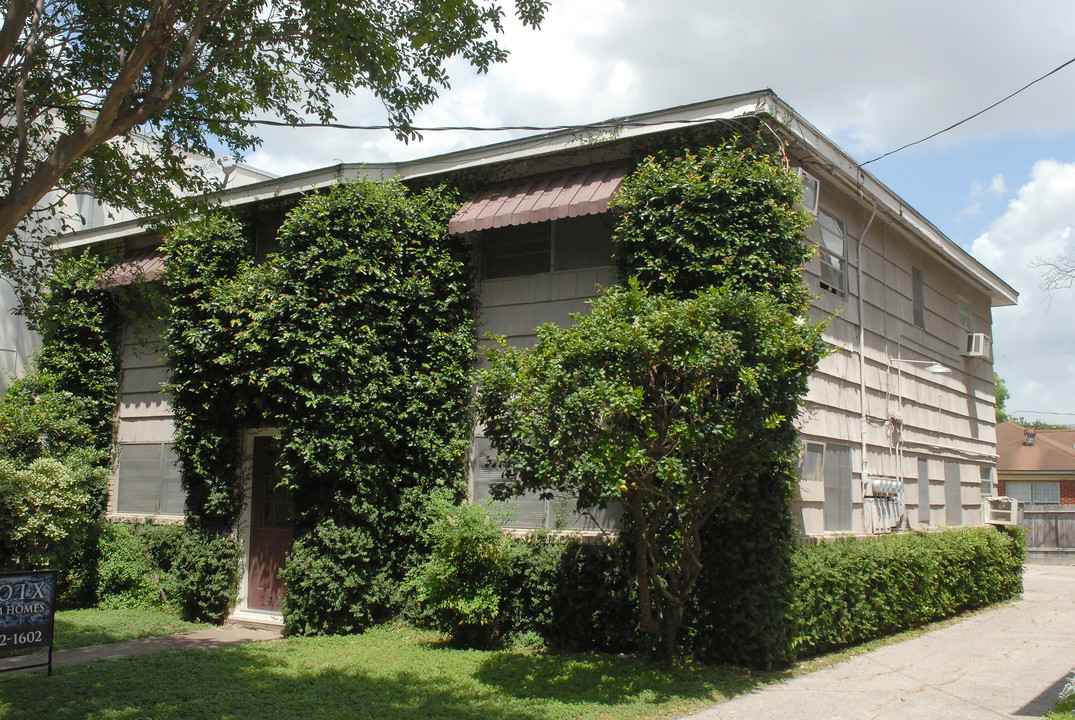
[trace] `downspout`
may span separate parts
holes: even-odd
[[[868,423],[867,414],[867,391],[865,377],[866,364],[865,359],[865,344],[864,305],[862,288],[863,272],[864,263],[862,253],[863,240],[870,228],[877,212],[876,201],[871,198],[872,212],[863,230],[858,237],[856,252],[857,270],[856,274],[857,288],[857,305],[858,327],[859,370],[860,420],[860,483],[863,499],[864,530],[866,523],[866,487],[868,480],[866,472],[867,462],[867,444],[866,435]]]

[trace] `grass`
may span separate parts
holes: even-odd
[[[759,673],[723,666],[665,667],[627,656],[451,649],[440,634],[389,624],[355,636],[300,638],[206,650],[173,650],[152,655],[57,668],[50,679],[43,671],[0,677],[0,720],[34,718],[122,720],[165,719],[220,720],[249,717],[300,717],[318,720],[353,718],[476,720],[515,718],[522,720],[620,720],[672,717],[695,711],[769,683],[810,672],[886,644],[899,642],[968,617],[964,615],[799,663],[784,673]],[[204,627],[179,621],[169,614],[143,611],[82,610],[57,613],[57,642],[67,647],[178,632]],[[1075,720],[1071,707],[1059,707],[1049,720]]]
[[[667,718],[716,703],[780,676],[723,667],[663,667],[630,657],[589,654],[561,654],[460,650],[445,647],[439,634],[389,624],[357,636],[297,638],[208,650],[174,650],[152,655],[56,669],[52,678],[41,672],[0,677],[0,717],[12,720],[25,718],[82,719],[150,718],[217,719],[248,717],[301,717],[313,720],[368,718],[399,720],[419,717],[464,720],[507,718],[523,720]]]
[[[56,650],[123,641],[133,639],[183,633],[210,627],[210,625],[182,621],[172,614],[161,610],[118,610],[83,609],[79,610],[58,611],[56,615],[54,641]]]

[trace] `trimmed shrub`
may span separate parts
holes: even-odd
[[[238,595],[240,548],[238,542],[230,536],[213,536],[194,528],[177,525],[157,525],[146,523],[107,523],[100,544],[102,556],[99,565],[99,606],[107,608],[158,608],[180,613],[187,620],[219,623],[225,620]]]
[[[289,589],[284,597],[283,610],[286,625],[291,632],[302,634],[341,633],[358,632],[389,616],[388,608],[395,591],[395,583],[387,576],[377,540],[364,528],[340,525],[330,518],[320,523],[311,531],[296,538],[288,553],[282,575]]]
[[[788,610],[793,594],[792,560],[797,533],[785,495],[796,481],[793,467],[786,463],[758,476],[756,483],[741,488],[730,502],[743,512],[718,514],[705,527],[702,560],[705,567],[688,613],[683,641],[684,649],[697,660],[766,668],[785,664],[793,659],[792,635],[793,629]]]
[[[522,546],[503,533],[499,519],[491,514],[487,504],[454,504],[449,497],[438,495],[428,505],[432,521],[425,534],[431,548],[429,558],[412,572],[407,584],[416,594],[418,602],[427,604],[437,627],[450,635],[454,644],[465,647],[489,647],[500,638],[514,617],[506,612],[509,604],[506,599],[513,567],[522,557]]]
[[[185,528],[174,566],[180,607],[183,618],[190,621],[220,623],[224,621],[237,598],[240,575],[240,545],[233,537],[226,535],[214,535],[202,532],[194,528]]]
[[[791,612],[795,623],[793,644],[798,658],[890,634],[1015,597],[1022,591],[1022,565],[1027,552],[1023,530],[965,527],[936,533],[891,535],[860,541],[846,541],[799,548],[792,558],[796,592]]]

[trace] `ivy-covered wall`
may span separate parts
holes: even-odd
[[[440,187],[416,193],[393,181],[345,183],[303,199],[279,229],[279,252],[260,264],[254,262],[249,230],[234,218],[213,215],[179,229],[166,241],[170,260],[165,283],[173,306],[165,341],[172,366],[172,391],[189,524],[209,537],[224,538],[238,526],[242,506],[241,437],[251,427],[278,430],[280,477],[296,498],[296,536],[286,567],[285,620],[292,629],[304,632],[354,630],[388,615],[398,601],[397,586],[413,560],[425,516],[423,503],[434,489],[446,488],[460,500],[466,493],[465,460],[471,437],[470,401],[474,352],[472,284],[464,242],[447,234],[447,222],[460,205],[454,193]]]

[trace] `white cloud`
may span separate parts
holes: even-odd
[[[1020,188],[1004,215],[996,219],[988,231],[973,242],[971,253],[989,267],[995,269],[1020,293],[1019,306],[1012,308],[999,308],[994,311],[994,352],[997,372],[1005,379],[1011,392],[1010,411],[1026,411],[1029,419],[1039,413],[1075,413],[1075,289],[1062,289],[1047,293],[1040,288],[1042,269],[1035,265],[1042,260],[1064,255],[1075,255],[1075,164],[1043,159],[1034,166],[1030,180]],[[1074,416],[1060,421],[1075,422]],[[1042,414],[1044,420],[1057,418]]]
[[[450,63],[452,88],[417,119],[423,124],[554,124],[581,123],[675,106],[770,87],[855,155],[868,156],[926,136],[981,109],[1065,61],[1075,38],[1075,5],[1061,7],[1050,0],[984,0],[974,5],[918,0],[869,3],[847,0],[789,3],[782,0],[672,0],[628,3],[624,0],[553,0],[544,26],[536,32],[509,18],[501,42],[511,53],[507,62],[478,77],[463,61]],[[1075,129],[1075,70],[1072,66],[1010,102],[931,142],[937,146],[1019,130],[1053,134]],[[504,136],[467,134],[450,140],[430,134],[421,146],[404,147],[384,135],[370,145],[362,131],[321,136],[315,131],[273,131],[268,138],[289,148],[272,152],[315,166],[329,164],[339,155],[352,162],[401,159],[498,140]],[[366,94],[342,102],[339,118],[346,123],[383,122],[385,115],[378,101]],[[357,156],[361,152],[384,153],[384,158]]]

